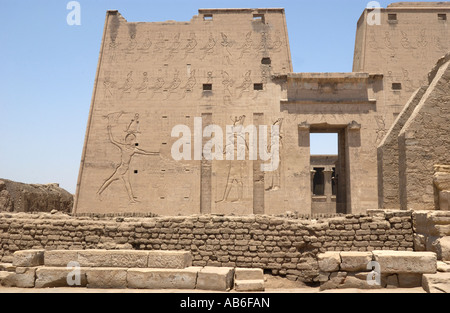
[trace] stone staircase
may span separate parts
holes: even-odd
[[[200,267],[192,267],[192,257],[190,252],[178,251],[146,251],[124,250],[56,250],[52,251],[38,250],[27,250],[15,252],[12,264],[3,265],[3,271],[0,270],[0,284],[7,287],[36,288],[83,287],[99,289],[162,289],[220,291],[227,292],[236,287],[236,291],[264,291],[264,279],[262,270],[232,268]]]

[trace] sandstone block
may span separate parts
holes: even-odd
[[[13,266],[20,267],[34,267],[39,266],[44,264],[44,250],[24,250],[22,251],[16,251],[13,256]]]
[[[401,288],[410,288],[421,287],[422,285],[422,274],[398,274],[398,286]]]
[[[148,258],[148,251],[122,250],[87,250],[85,251],[78,251],[78,263],[83,267],[104,267],[127,268],[144,268],[147,266]]]
[[[341,259],[341,263],[340,267],[342,271],[353,272],[358,272],[371,271],[371,269],[367,269],[368,264],[372,261],[373,256],[371,252],[340,252]]]
[[[71,262],[78,262],[78,252],[80,251],[74,250],[56,250],[52,251],[45,251],[44,254],[44,265],[47,267],[67,267],[67,265]]]
[[[318,255],[318,259],[319,269],[324,272],[334,272],[339,271],[341,261],[340,252],[325,252],[327,253],[320,254]]]
[[[0,272],[4,271],[7,272],[15,272],[16,267],[11,263],[0,263]]]
[[[264,273],[262,269],[239,268],[236,268],[235,271],[235,280],[263,280],[264,278]]]
[[[36,275],[35,288],[47,288],[70,287],[86,287],[87,283],[86,273],[85,269],[79,269],[79,281],[74,277],[75,273],[73,269],[60,267],[43,267],[36,270]]]
[[[123,289],[127,288],[127,269],[123,268],[94,268],[86,270],[87,286],[88,288],[105,289]]]
[[[198,274],[197,285],[197,289],[203,290],[218,291],[228,291],[232,289],[233,285],[234,268],[226,268],[204,267]]]
[[[199,267],[190,267],[185,269],[129,269],[127,275],[128,288],[137,289],[173,289],[190,290],[195,289],[197,281],[198,272],[202,269]]]
[[[182,251],[148,251],[148,268],[152,268],[175,269],[183,269],[192,266],[192,256],[190,252]]]
[[[235,283],[235,290],[239,292],[261,292],[265,291],[265,285],[264,280],[259,279],[257,280],[236,280]]]
[[[424,274],[423,277],[422,282],[422,286],[427,293],[450,293],[450,273],[439,273],[435,274]]]
[[[438,261],[437,264],[437,271],[440,272],[450,272],[450,262],[444,262]]]
[[[2,285],[6,287],[29,288],[34,288],[35,282],[35,280],[36,268],[22,268],[18,267],[20,268],[16,268],[16,273],[12,273],[3,279],[2,284]]]
[[[437,258],[435,253],[431,252],[420,252],[398,251],[376,251],[372,251],[375,259],[380,265],[381,269],[381,274],[398,274],[396,273],[422,274],[426,273],[433,274],[437,272]]]

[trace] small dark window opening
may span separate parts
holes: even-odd
[[[402,90],[402,84],[400,83],[393,83],[392,86],[392,90]]]
[[[211,14],[205,14],[203,18],[205,22],[206,21],[212,21],[213,19],[213,15]]]
[[[262,83],[255,83],[254,86],[254,90],[261,91],[265,88],[264,87]]]
[[[266,57],[262,59],[261,63],[264,65],[271,65],[271,58],[267,57]]]
[[[135,143],[135,146],[138,147],[139,145],[139,143]]]
[[[265,23],[265,18],[264,14],[255,14],[253,15],[253,19],[254,21],[258,21],[264,23]]]
[[[438,14],[438,20],[442,21],[446,21],[447,19],[447,14]]]
[[[388,21],[397,21],[397,14],[388,14]]]
[[[212,91],[212,84],[203,84],[203,91]]]
[[[138,170],[134,170],[134,174],[138,174]]]

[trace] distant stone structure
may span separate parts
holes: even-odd
[[[284,9],[203,9],[189,22],[164,22],[138,23],[128,22],[116,11],[108,11],[106,19],[77,189],[74,213],[154,213],[160,215],[224,214],[282,214],[287,211],[308,214],[317,212],[359,214],[375,208],[410,209],[434,209],[433,173],[435,164],[450,164],[446,150],[448,131],[448,63],[442,60],[428,80],[427,75],[439,59],[450,50],[450,39],[447,17],[450,13],[450,2],[399,2],[380,10],[380,25],[372,25],[373,10],[365,9],[357,25],[353,73],[293,73]],[[337,133],[339,150],[334,166],[335,201],[332,194],[326,207],[319,208],[314,193],[313,165],[310,153],[310,133]],[[279,130],[272,139],[259,141],[256,150],[274,160],[279,150],[278,167],[272,171],[262,170],[271,161],[251,157],[253,143],[258,142],[251,129],[261,130],[266,125],[268,134],[277,125]],[[233,151],[246,156],[242,159],[225,160],[224,156]],[[237,148],[228,144],[230,139],[246,144]],[[214,158],[208,158],[205,147],[212,147]],[[324,187],[333,187],[328,172]],[[180,161],[174,159],[174,150],[184,155]],[[224,135],[227,127],[235,133]]]
[[[10,181],[11,180],[0,179],[0,212],[22,212],[26,213],[41,212],[51,212],[55,210],[61,212],[68,213],[73,210],[73,195],[61,188],[60,188],[58,184],[49,184],[45,185],[39,184],[27,184]]]

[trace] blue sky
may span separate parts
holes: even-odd
[[[81,7],[81,26],[69,26],[66,21],[68,0],[0,0],[1,19],[0,28],[0,177],[27,183],[58,183],[70,192],[75,191],[100,47],[106,11],[117,8],[128,21],[162,21],[169,20],[188,21],[202,8],[285,7],[293,62],[295,72],[351,72],[356,24],[368,1],[354,0],[339,1],[333,0],[298,1],[246,0],[217,1],[213,0],[168,0],[164,1],[142,0],[79,0]],[[312,148],[313,154],[336,153],[336,139],[322,138]],[[379,1],[382,7],[386,7],[389,1]]]

